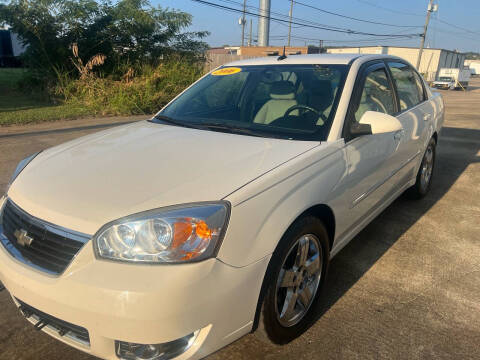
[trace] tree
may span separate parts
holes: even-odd
[[[96,54],[106,55],[106,61],[100,69],[109,75],[121,66],[133,66],[146,63],[155,64],[163,57],[173,53],[179,53],[194,57],[202,54],[208,45],[201,41],[209,32],[193,32],[183,31],[192,24],[192,16],[184,12],[153,6],[146,0],[121,0],[113,3],[107,0],[12,0],[5,4],[0,4],[0,23],[10,24],[12,32],[17,33],[28,47],[24,55],[24,63],[37,74],[58,77],[60,74],[74,69],[71,59],[73,44],[78,44],[79,52],[85,63]]]

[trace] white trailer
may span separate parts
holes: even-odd
[[[458,89],[462,88],[467,89],[471,74],[470,69],[448,68],[442,68],[439,72],[437,80],[432,83],[433,87],[441,89]]]
[[[479,76],[480,74],[480,62],[472,62],[468,64],[472,76]]]

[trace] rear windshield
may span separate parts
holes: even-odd
[[[203,128],[208,130],[221,131],[268,137],[274,137],[301,140],[323,140],[327,138],[348,69],[346,65],[271,65],[269,66],[256,66],[224,67],[211,73],[193,85],[157,115],[155,122],[170,122],[176,125]]]
[[[452,81],[452,78],[450,77],[440,77],[439,80],[441,81],[445,81],[449,82],[447,81]]]

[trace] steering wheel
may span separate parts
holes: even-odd
[[[288,118],[289,114],[295,110],[299,110],[301,109],[309,111],[314,113],[318,117],[322,118],[322,120],[326,120],[324,115],[322,111],[322,113],[316,109],[309,106],[298,104],[287,109],[283,116],[284,121],[285,120]]]

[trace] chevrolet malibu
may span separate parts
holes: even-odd
[[[20,161],[0,205],[0,279],[23,315],[38,329],[78,349],[105,359],[200,359],[252,331],[277,344],[287,343],[304,332],[318,313],[330,260],[363,228],[404,191],[419,199],[428,193],[431,185],[437,143],[444,116],[444,104],[439,94],[432,92],[415,69],[401,58],[378,55],[343,54],[272,57],[234,62],[207,74],[174,99],[153,118],[103,131],[40,152]]]

